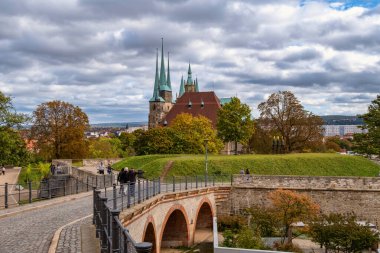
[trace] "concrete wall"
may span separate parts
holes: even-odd
[[[301,193],[305,193],[321,206],[321,210],[326,213],[333,212],[355,212],[359,219],[368,221],[375,224],[380,224],[380,178],[341,177],[302,177],[280,176],[234,176],[234,182],[229,199],[225,203],[224,208],[218,211],[229,211],[233,213],[254,205],[262,206],[260,205],[269,206],[268,193],[279,188],[294,190]]]

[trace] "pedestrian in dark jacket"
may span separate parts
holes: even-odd
[[[130,188],[130,192],[131,196],[134,196],[135,192],[135,187],[136,177],[136,173],[134,169],[133,168],[129,171],[128,176],[129,174]]]

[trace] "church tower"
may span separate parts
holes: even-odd
[[[189,62],[188,73],[188,77],[186,83],[184,83],[184,86],[185,92],[199,92],[198,84],[197,79],[193,81],[192,77],[192,73],[190,64]],[[181,86],[182,88],[182,84],[181,82]]]
[[[170,75],[169,56],[168,52],[168,64],[167,77],[166,77],[164,60],[163,39],[162,37],[161,60],[161,65],[160,74],[158,74],[158,49],[156,55],[156,69],[154,87],[153,95],[149,102],[149,118],[148,127],[153,128],[165,123],[162,121],[173,106],[172,97],[172,93]]]

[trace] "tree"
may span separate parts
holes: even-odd
[[[364,123],[363,129],[369,130],[367,134],[358,134],[354,136],[354,150],[360,153],[369,155],[374,154],[380,155],[380,95],[377,95],[377,98],[369,105],[367,113],[360,116],[363,119]]]
[[[86,157],[88,152],[88,145],[85,138],[84,133],[88,128],[88,116],[79,107],[63,101],[52,101],[39,105],[33,114],[33,125],[31,129],[32,138],[36,140],[38,152],[45,160],[53,159],[70,158],[77,159]]]
[[[136,136],[134,133],[130,133],[122,132],[118,138],[119,138],[121,142],[121,146],[122,150],[127,154],[125,155],[134,155],[135,153],[134,148],[133,150],[134,143],[136,140]]]
[[[286,152],[301,151],[306,148],[311,148],[320,144],[322,139],[322,131],[323,120],[319,117],[310,112],[306,111],[295,96],[289,91],[280,91],[271,95],[266,102],[260,103],[258,107],[260,111],[259,125],[271,135],[281,135],[285,142],[284,147]]]
[[[347,252],[359,252],[368,249],[377,244],[379,240],[379,233],[372,231],[368,225],[362,225],[357,222],[356,214],[352,213],[343,214],[335,213],[331,213],[327,215],[324,214],[314,222],[310,223],[310,234],[314,241],[325,247],[325,252],[340,252],[338,251]]]
[[[274,191],[269,194],[269,199],[271,200],[273,207],[272,213],[278,218],[280,223],[284,228],[282,235],[281,243],[285,242],[286,236],[288,239],[288,243],[292,243],[292,229],[291,224],[297,222],[301,221],[306,222],[310,220],[314,217],[318,215],[320,207],[310,199],[310,197],[304,194],[300,194],[290,190],[279,189]]]
[[[29,157],[29,153],[27,152],[25,143],[19,133],[16,129],[21,127],[21,124],[27,122],[28,118],[26,115],[22,114],[16,112],[14,108],[10,97],[5,95],[0,91],[0,164],[7,164],[18,165],[23,164],[28,162]]]
[[[225,142],[235,142],[235,152],[237,155],[237,143],[247,144],[249,139],[252,135],[254,129],[253,126],[253,121],[251,118],[251,111],[248,105],[242,103],[237,97],[233,97],[231,101],[223,106],[218,112],[218,119],[217,124],[218,136]]]
[[[249,147],[254,153],[261,154],[267,154],[272,152],[272,145],[273,137],[264,129],[258,124],[257,120],[255,120],[254,123],[254,132],[249,140]]]
[[[182,149],[182,153],[189,153],[194,154],[205,153],[205,140],[208,140],[207,143],[208,152],[213,153],[217,153],[223,148],[223,144],[220,139],[218,139],[216,131],[213,128],[210,120],[202,115],[194,117],[190,114],[186,113],[181,113],[175,117],[175,118],[171,123],[170,128],[172,128],[178,137],[178,143],[175,144],[182,146],[177,148],[178,150]]]
[[[137,130],[133,133],[136,135],[136,139],[134,143],[133,147],[137,155],[160,154],[168,154],[181,153],[176,144],[176,140],[178,139],[174,130],[168,127],[155,127],[157,128],[152,128],[146,131],[141,130]]]
[[[100,137],[100,138],[93,140],[90,141],[89,150],[89,157],[92,158],[114,158],[123,157],[124,153],[122,149],[121,141],[117,138],[110,138]]]

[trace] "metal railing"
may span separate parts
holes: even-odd
[[[204,175],[202,176],[194,176],[170,177],[164,180],[158,178],[151,180],[143,179],[139,179],[135,182],[117,185],[115,183],[112,188],[112,196],[109,189],[100,190],[95,187],[93,189],[93,223],[96,227],[96,235],[100,240],[101,252],[130,253],[139,252],[137,253],[150,252],[152,248],[152,243],[148,242],[136,243],[119,219],[119,214],[124,208],[128,208],[151,198],[163,192],[173,192],[223,185],[232,185],[232,175],[221,175],[217,176],[211,175]]]

